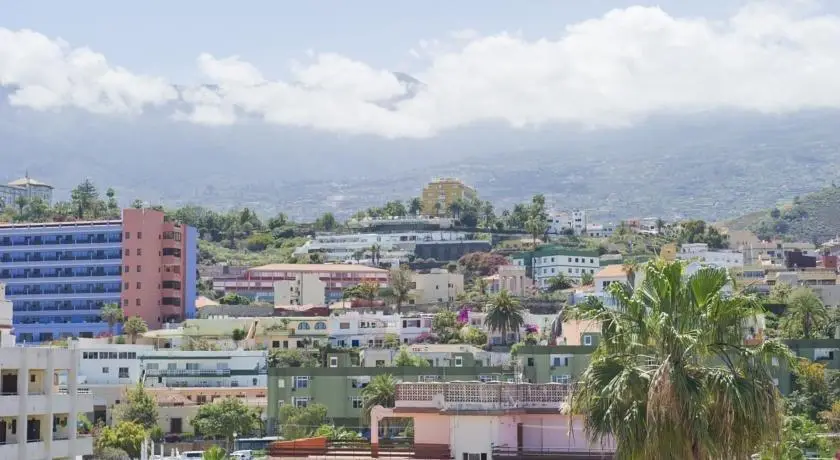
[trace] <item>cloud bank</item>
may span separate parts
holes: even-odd
[[[652,114],[734,109],[780,114],[811,108],[840,108],[840,16],[815,14],[756,2],[724,21],[675,17],[657,8],[637,7],[611,11],[600,17],[565,27],[557,39],[526,40],[508,32],[484,37],[471,30],[453,32],[446,42],[424,42],[410,53],[423,61],[425,69],[411,74],[425,84],[417,93],[406,98],[408,89],[389,69],[374,68],[353,58],[330,53],[314,54],[310,61],[293,63],[289,81],[268,80],[255,65],[236,58],[201,54],[195,63],[209,85],[183,88],[156,76],[139,75],[109,63],[103,55],[28,30],[14,31],[0,28],[0,84],[14,88],[9,103],[37,110],[80,109],[99,114],[138,114],[151,107],[172,107],[172,119],[206,125],[229,125],[246,118],[274,124],[304,127],[346,134],[368,134],[386,137],[431,137],[443,131],[483,121],[503,121],[514,127],[532,127],[555,123],[572,123],[594,128],[629,125]]]

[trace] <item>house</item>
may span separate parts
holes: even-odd
[[[420,304],[427,304],[446,303],[453,302],[458,295],[464,292],[464,277],[462,273],[456,273],[443,269],[433,269],[428,273],[411,273],[413,288],[410,295],[409,303]]]
[[[741,251],[721,250],[710,250],[706,243],[686,243],[681,246],[679,251],[676,255],[677,259],[684,260],[695,260],[710,265],[725,268],[730,268],[743,267],[745,263],[744,255]]]
[[[487,294],[496,294],[504,290],[517,297],[525,297],[529,290],[533,288],[533,283],[531,279],[526,276],[526,267],[515,265],[505,265],[497,267],[497,273],[483,278],[487,283]]]
[[[512,456],[516,458],[542,457],[548,452],[552,452],[552,458],[563,458],[563,454],[585,454],[587,458],[609,458],[616,448],[613,442],[592,444],[584,432],[584,423],[581,417],[568,415],[563,409],[568,405],[571,389],[571,384],[485,383],[473,382],[423,383],[399,383],[396,387],[395,405],[392,409],[376,405],[371,412],[371,456],[379,457],[380,423],[386,418],[411,418],[414,428],[414,450],[416,458],[450,458],[471,460]]]
[[[585,274],[594,275],[596,271],[600,269],[600,257],[597,251],[580,250],[558,246],[545,246],[532,251],[515,254],[511,256],[511,260],[514,265],[526,268],[526,272],[534,281],[537,288],[548,288],[550,279],[561,274],[565,277],[577,281]]]

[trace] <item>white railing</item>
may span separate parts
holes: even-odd
[[[406,407],[423,407],[443,404],[442,409],[474,410],[483,409],[536,408],[558,408],[567,401],[571,392],[572,384],[565,383],[532,384],[522,383],[448,382],[450,383],[401,383],[397,385],[396,405]]]

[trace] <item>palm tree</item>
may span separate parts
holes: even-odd
[[[419,215],[422,210],[422,202],[419,197],[415,197],[410,200],[408,212],[412,215]]]
[[[380,260],[381,256],[381,246],[378,244],[373,244],[370,249],[371,257],[371,262],[373,266],[377,266]]]
[[[227,456],[225,450],[221,447],[217,445],[213,445],[205,451],[202,455],[202,460],[224,460]]]
[[[376,406],[381,406],[387,408],[395,407],[396,387],[397,380],[390,374],[381,374],[372,378],[367,386],[362,389],[361,394],[363,401],[363,405],[362,418],[364,422],[370,423],[370,417],[371,409]]]
[[[409,300],[409,295],[412,289],[412,275],[410,270],[405,266],[401,266],[400,268],[394,269],[391,272],[390,280],[394,298],[396,303],[396,312],[400,314],[402,304]]]
[[[766,341],[756,346],[745,346],[743,324],[762,312],[761,306],[754,298],[740,294],[726,295],[723,290],[731,281],[725,269],[702,268],[689,277],[684,273],[684,263],[660,261],[646,264],[644,280],[635,291],[623,284],[613,283],[609,288],[617,303],[616,308],[607,308],[600,302],[589,302],[569,310],[577,319],[597,321],[602,324],[602,337],[588,367],[581,376],[571,401],[570,412],[584,416],[586,434],[594,443],[610,436],[617,444],[616,459],[725,459],[748,458],[767,442],[777,439],[781,430],[782,404],[771,375],[773,357],[793,366],[793,354],[778,341]]]
[[[782,322],[781,326],[788,337],[798,336],[799,331],[805,339],[810,339],[813,329],[821,329],[830,320],[828,310],[812,290],[806,287],[800,287],[792,291],[789,295],[787,309],[782,318]]]
[[[125,316],[123,311],[117,303],[110,303],[103,306],[100,312],[101,319],[107,322],[109,329],[109,343],[112,343],[113,339],[115,325],[123,321]]]
[[[137,336],[144,333],[148,331],[148,327],[145,321],[139,316],[134,315],[126,320],[123,327],[123,331],[130,337],[132,344],[135,344]]]
[[[512,297],[507,290],[503,290],[490,299],[487,308],[487,314],[484,321],[486,326],[492,331],[499,331],[503,337],[503,343],[507,344],[508,331],[516,331],[518,337],[520,328],[524,325],[524,320],[523,309],[518,300]]]
[[[623,270],[627,276],[627,283],[632,290],[635,286],[635,278],[638,271],[639,267],[638,263],[632,259],[628,259],[623,264]]]

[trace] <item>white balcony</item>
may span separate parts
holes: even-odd
[[[436,408],[442,410],[475,411],[525,409],[560,409],[568,400],[572,384],[483,383],[477,382],[451,382],[449,383],[399,383],[397,387],[395,406],[409,408]]]
[[[114,292],[94,293],[64,293],[60,292],[54,293],[30,294],[10,294],[6,296],[8,300],[16,301],[56,299],[61,300],[84,299],[111,299],[120,297],[120,291]]]
[[[46,277],[48,276],[36,277],[32,276],[24,278],[24,277],[5,279],[0,279],[0,282],[7,285],[29,285],[49,283],[49,284],[64,283],[96,283],[121,282],[121,275],[115,274],[113,275],[90,276]]]
[[[109,259],[95,259],[85,258],[62,260],[45,260],[15,261],[1,262],[4,268],[23,268],[35,266],[41,268],[54,267],[85,266],[118,266],[122,265],[122,256]]]

